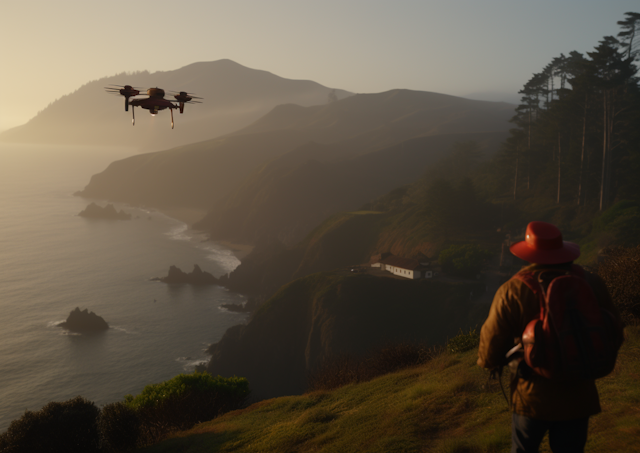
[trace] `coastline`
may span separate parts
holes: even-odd
[[[195,208],[164,208],[158,210],[167,216],[185,223],[191,228],[192,225],[202,219],[208,212],[204,210]],[[227,241],[212,241],[231,250],[231,251],[240,261],[246,256],[255,248],[251,245],[234,243]]]
[[[253,250],[254,246],[245,244],[240,244],[234,243],[227,241],[214,241],[214,242],[223,246],[231,250],[234,255],[241,261],[245,257]]]
[[[160,212],[161,212],[167,216],[185,223],[190,227],[195,223],[202,219],[206,215],[206,211],[202,209],[192,208],[155,208]]]

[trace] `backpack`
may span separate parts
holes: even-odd
[[[540,302],[540,315],[528,323],[522,335],[522,342],[524,349],[524,361],[535,373],[546,378],[560,380],[595,379],[608,375],[614,368],[618,352],[623,340],[622,327],[612,313],[600,307],[595,294],[585,278],[583,269],[575,264],[570,271],[554,269],[542,271],[521,272],[512,277],[522,281],[537,295]]]

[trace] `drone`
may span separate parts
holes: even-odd
[[[177,92],[169,92],[168,94],[174,97],[176,100],[165,99],[165,90],[157,87],[146,89],[147,98],[138,98],[135,96],[145,96],[140,94],[143,88],[139,88],[128,85],[111,85],[104,88],[110,94],[121,95],[125,97],[125,111],[129,111],[129,106],[132,106],[132,124],[135,125],[135,107],[140,107],[149,111],[153,117],[161,110],[169,109],[171,113],[171,127],[174,128],[173,109],[179,109],[180,113],[183,113],[185,104],[190,103],[203,103],[195,99],[204,99],[183,91]]]

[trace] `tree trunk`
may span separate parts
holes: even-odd
[[[561,203],[560,202],[561,186],[561,136],[559,131],[558,134],[558,171],[557,192],[557,204]]]
[[[583,194],[584,174],[585,156],[586,134],[587,105],[588,99],[588,95],[585,95],[585,100],[583,116],[582,142],[581,145],[581,156],[579,176],[578,195],[578,206],[582,205],[580,204],[586,205],[586,198],[584,204],[582,202]]]
[[[516,160],[515,175],[514,182],[514,186],[513,197],[515,201],[516,199],[517,193],[518,167],[519,157],[517,157]]]
[[[602,164],[601,172],[600,191],[600,201],[599,210],[602,211],[604,210],[606,195],[606,179],[607,173],[608,151],[608,109],[607,100],[608,94],[605,90],[603,93],[603,141]]]
[[[528,139],[527,162],[527,181],[526,186],[528,192],[530,189],[531,163],[531,107],[529,110],[528,134]]]

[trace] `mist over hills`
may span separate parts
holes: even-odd
[[[214,205],[232,207],[229,203],[220,204],[225,197],[242,187],[267,194],[267,187],[245,179],[254,172],[269,172],[276,168],[293,174],[303,170],[311,171],[308,161],[335,162],[371,153],[413,139],[449,135],[453,141],[457,134],[462,141],[468,133],[480,134],[493,133],[506,134],[514,107],[509,104],[468,100],[440,94],[405,90],[394,90],[384,93],[355,95],[326,105],[306,107],[291,105],[278,106],[250,126],[225,136],[168,150],[136,156],[113,163],[103,172],[94,176],[80,195],[158,207],[191,207],[207,209]],[[261,166],[266,162],[283,157],[265,170]],[[358,200],[368,201],[377,195],[365,193]],[[273,178],[262,179],[271,182],[281,177],[273,172]],[[349,169],[337,170],[349,178]],[[326,174],[323,182],[331,181],[331,174]],[[247,196],[236,194],[234,198],[241,199]]]
[[[199,62],[171,71],[124,73],[89,82],[74,92],[53,102],[27,123],[0,133],[0,141],[6,142],[132,146],[148,150],[163,149],[209,139],[234,131],[251,123],[279,104],[292,103],[307,106],[326,103],[331,89],[312,81],[286,79],[265,71],[247,68],[230,60],[225,59],[211,62]],[[137,108],[135,128],[131,126],[132,111],[124,112],[124,98],[120,96],[108,96],[103,88],[110,84],[123,85],[128,84],[145,89],[156,86],[169,90],[190,92],[204,98],[203,104],[187,105],[184,114],[175,113],[175,130],[170,129],[170,112],[161,112],[155,117],[151,117],[147,111]],[[339,99],[352,94],[338,88],[335,93]]]
[[[207,231],[212,238],[254,244],[268,238],[275,238],[289,246],[296,244],[325,219],[336,212],[354,210],[400,186],[413,182],[423,175],[426,168],[446,155],[454,144],[463,140],[474,141],[490,156],[505,137],[505,132],[487,132],[485,133],[447,134],[413,138],[392,146],[362,155],[353,156],[354,150],[343,144],[328,145],[310,143],[265,164],[248,177],[245,182],[214,206],[203,220],[197,223],[194,227]]]

